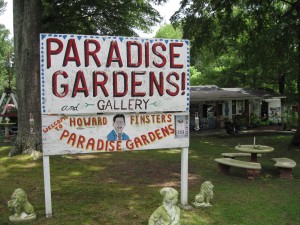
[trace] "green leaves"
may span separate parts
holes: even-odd
[[[60,33],[96,34],[104,35],[133,36],[138,36],[135,30],[150,31],[150,27],[159,22],[161,18],[157,10],[153,8],[149,1],[145,0],[136,1],[126,0],[116,0],[112,1],[106,0],[101,1],[87,0],[80,0],[76,1],[70,0],[43,0],[44,11],[43,16],[43,32]],[[156,0],[155,3],[165,2]]]
[[[296,3],[291,3],[284,1],[260,1],[254,0],[238,1],[186,0],[182,2],[180,10],[172,17],[172,23],[181,23],[183,26],[183,34],[184,38],[190,39],[192,48],[191,51],[192,62],[203,74],[206,79],[212,83],[222,86],[226,85],[233,86],[270,86],[278,88],[278,83],[280,78],[284,74],[287,82],[281,85],[293,84],[296,78],[295,74],[299,74],[299,68],[297,58],[299,51],[300,41],[298,37],[300,36],[300,9]]]
[[[2,93],[4,90],[8,85],[8,76],[9,69],[8,60],[9,55],[13,50],[13,45],[12,40],[9,39],[9,33],[10,33],[8,29],[6,29],[4,25],[0,24],[0,92]],[[11,71],[10,71],[11,73],[13,72]]]
[[[164,24],[164,25],[160,27],[158,31],[156,33],[155,37],[158,38],[176,39],[182,39],[182,31],[181,27],[177,27],[175,28],[170,24]]]

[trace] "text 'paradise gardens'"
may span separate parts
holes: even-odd
[[[170,96],[185,95],[186,83],[185,57],[182,53],[184,48],[184,42],[156,42],[152,43],[148,41],[142,42],[129,40],[122,42],[115,40],[111,40],[106,42],[94,39],[87,39],[82,41],[72,38],[65,42],[57,38],[49,38],[46,42],[46,67],[49,71],[52,78],[52,94],[57,97],[62,98],[70,95],[73,99],[78,95],[95,97],[99,96],[104,97],[135,97],[162,96],[166,95]]]

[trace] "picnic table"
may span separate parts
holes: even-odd
[[[235,148],[235,150],[242,152],[249,153],[251,154],[251,162],[257,162],[257,157],[258,154],[262,154],[269,153],[274,151],[274,148],[269,146],[263,145],[237,145]]]

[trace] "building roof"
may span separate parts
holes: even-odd
[[[226,90],[222,88],[220,88],[215,85],[208,85],[206,86],[191,86],[190,89],[190,98],[191,102],[205,101],[236,100],[257,99],[261,99],[262,97],[255,95],[250,93],[245,90]]]
[[[253,89],[235,88],[221,88],[224,90],[231,91],[235,91],[246,92],[251,94],[262,98],[263,99],[272,99],[277,98],[275,99],[282,98],[286,98],[286,96],[284,96],[278,93],[271,89],[267,88],[259,88]]]

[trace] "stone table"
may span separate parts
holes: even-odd
[[[238,151],[242,152],[251,153],[251,162],[257,162],[257,154],[261,154],[273,152],[274,150],[274,148],[269,146],[261,145],[238,145],[234,148]]]

